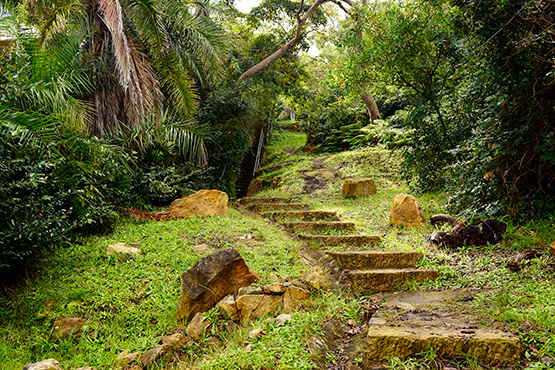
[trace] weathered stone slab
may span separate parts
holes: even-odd
[[[227,216],[228,195],[224,192],[216,190],[200,190],[196,193],[187,197],[174,200],[168,209],[172,218],[208,217],[209,216]]]
[[[244,206],[261,203],[287,203],[291,201],[292,200],[288,198],[276,197],[245,197],[241,199],[239,203]]]
[[[350,197],[354,197],[358,198],[362,197],[366,197],[370,195],[376,194],[377,190],[373,179],[369,178],[352,178],[350,179],[346,179],[342,187],[342,191],[343,195]]]
[[[394,197],[392,207],[390,213],[390,223],[395,225],[406,226],[419,226],[425,223],[425,218],[421,207],[416,198],[413,195],[399,194]]]
[[[520,360],[521,345],[518,337],[510,333],[495,330],[438,328],[420,327],[398,327],[373,325],[368,328],[366,355],[370,361],[385,361],[393,357],[403,358],[420,353],[431,347],[438,357],[445,358],[471,356],[488,363],[496,365],[502,362],[507,363],[513,363]]]
[[[379,236],[359,235],[318,235],[298,234],[299,239],[319,244],[324,246],[351,245],[355,245],[359,246],[367,244],[376,244],[381,242],[381,238]]]
[[[336,212],[330,211],[274,211],[270,212],[262,212],[261,216],[276,221],[287,219],[312,220],[332,220],[337,221],[339,220]]]
[[[419,252],[403,251],[326,251],[327,254],[331,256],[340,267],[344,269],[353,270],[388,269],[393,269],[414,268],[418,260],[422,259],[423,254]]]
[[[258,279],[257,275],[248,267],[243,259],[237,251],[231,247],[214,253],[204,257],[197,261],[193,267],[185,272],[181,277],[181,283],[180,296],[177,307],[176,317],[178,324],[184,324],[193,318],[195,314],[206,311],[214,307],[216,303],[229,294],[236,295],[241,287],[248,286]]]
[[[328,222],[322,221],[319,222],[315,221],[316,222],[285,222],[281,224],[284,228],[290,232],[299,233],[313,233],[313,232],[330,230],[339,231],[355,231],[355,227],[354,223],[349,222],[333,221]]]
[[[54,359],[48,359],[39,362],[30,364],[26,364],[23,368],[23,370],[63,370],[63,369],[58,361]]]
[[[249,319],[261,317],[273,311],[282,306],[283,302],[283,296],[277,295],[254,294],[252,295],[245,295],[241,296],[236,299],[236,304],[241,322],[249,321]]]
[[[262,211],[267,211],[290,210],[305,210],[310,208],[308,204],[304,203],[257,203],[259,204],[254,204],[248,207],[252,211],[258,213]]]
[[[353,289],[357,290],[361,290],[369,292],[378,292],[391,291],[395,289],[405,282],[411,280],[437,279],[439,271],[430,269],[381,269],[379,270],[364,270],[350,271],[347,276],[352,285]]]

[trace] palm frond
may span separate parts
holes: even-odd
[[[197,97],[195,93],[194,85],[191,78],[179,63],[179,58],[173,52],[169,51],[155,62],[160,75],[161,83],[165,91],[169,96],[167,106],[181,113],[184,118],[190,118],[197,110]]]

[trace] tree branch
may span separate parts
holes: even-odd
[[[327,2],[333,0],[316,0],[314,3],[301,18],[300,16],[302,7],[304,0],[303,0],[299,9],[296,15],[297,19],[297,25],[294,38],[279,49],[245,72],[239,77],[237,83],[244,81],[253,76],[253,75],[266,68],[273,62],[289,51],[303,39],[305,35],[303,35],[302,30],[304,26],[310,17],[318,7]],[[351,0],[340,0],[346,3],[350,5],[352,4]],[[332,2],[339,1],[339,0],[336,0]]]

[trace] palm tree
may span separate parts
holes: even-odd
[[[197,11],[200,6],[210,6],[206,3],[187,0],[55,0],[51,1],[37,0],[27,0],[31,21],[39,30],[41,40],[45,42],[59,34],[75,28],[86,30],[81,50],[83,63],[87,63],[93,86],[92,93],[82,97],[90,103],[90,113],[87,122],[91,134],[99,137],[118,130],[121,123],[134,128],[141,124],[145,115],[161,116],[163,109],[176,113],[184,119],[191,117],[196,108],[195,87],[205,84],[220,74],[226,53],[224,33],[205,13]]]

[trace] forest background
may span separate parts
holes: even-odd
[[[242,159],[262,128],[270,132],[277,117],[287,109],[295,111],[302,130],[308,134],[307,150],[331,152],[376,145],[401,152],[403,160],[402,175],[417,192],[445,190],[451,212],[468,219],[490,217],[526,220],[552,214],[555,193],[554,34],[555,14],[552,1],[473,0],[380,2],[266,0],[245,15],[235,9],[232,2],[176,0],[62,0],[50,1],[4,1],[0,8],[0,159],[0,265],[5,272],[79,234],[111,230],[122,208],[153,210],[195,190],[214,187],[235,196],[235,183]],[[245,72],[292,41],[296,41],[273,62],[244,79]],[[380,115],[370,114],[364,96],[375,100]],[[321,51],[317,59],[306,54],[311,41]]]

